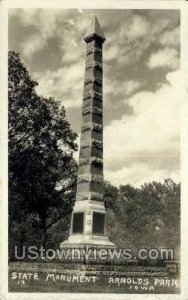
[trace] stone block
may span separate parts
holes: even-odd
[[[102,114],[102,109],[98,107],[90,106],[92,107],[86,107],[82,109],[82,115],[92,114],[99,115],[101,116]]]
[[[103,74],[102,69],[97,66],[96,65],[93,69],[93,75],[98,78],[101,78],[102,80],[102,76]]]
[[[85,78],[84,83],[84,89],[87,88],[88,85],[96,84],[97,85],[102,86],[102,78],[93,76],[92,76],[88,78]],[[92,87],[91,85],[90,88]]]
[[[102,101],[92,97],[93,98],[87,98],[87,99],[83,101],[83,107],[82,105],[83,109],[84,109],[88,107],[97,107],[101,109],[102,109]]]
[[[87,93],[91,91],[91,92],[94,91],[100,94],[102,94],[102,83],[96,82],[96,81],[94,82],[89,82],[88,84],[84,85],[84,93]]]
[[[93,52],[95,53],[90,53],[90,54],[86,56],[86,65],[89,65],[95,61],[101,63],[102,65],[102,55],[99,54],[99,52]]]
[[[99,83],[95,81],[93,84],[93,91],[98,92],[96,93],[102,94],[102,82],[100,85]]]
[[[87,69],[86,68],[85,73],[84,83],[86,86],[87,82],[97,80],[95,81],[99,81],[99,83],[103,81],[102,78],[102,71],[94,72],[95,68],[96,67],[92,67],[92,68]]]
[[[101,47],[95,43],[89,43],[87,44],[86,55],[87,55],[94,52],[94,51],[98,51],[98,52],[102,53],[102,47]]]
[[[82,120],[83,118],[83,123],[86,123],[91,122],[96,123],[100,125],[102,125],[103,121],[102,119],[102,115],[94,114],[90,114],[92,113],[83,115]]]
[[[91,135],[92,140],[97,140],[101,143],[103,140],[103,136],[102,132],[97,132],[99,131],[92,130]]]
[[[102,52],[102,43],[94,39],[95,40],[93,40],[88,43],[87,42],[86,48],[86,52],[90,51],[95,48],[97,48],[101,49]]]
[[[89,68],[97,67],[102,70],[102,62],[95,61],[91,61],[87,63],[85,67],[85,70]]]
[[[91,98],[87,98],[87,99],[83,101],[83,107],[82,105],[83,108],[92,107],[93,103],[93,98],[89,97]]]
[[[94,122],[92,127],[93,131],[99,132],[99,133],[103,134],[103,125],[95,123]]]
[[[88,90],[84,89],[83,98],[84,101],[90,98],[95,98],[97,100],[102,101],[102,97],[103,98],[101,93],[97,93],[97,92],[92,90]]]
[[[91,130],[88,130],[81,133],[81,138],[80,142],[81,140],[80,144],[82,144],[83,142],[83,144],[87,141],[89,142],[86,144],[90,144],[91,138]]]
[[[84,114],[86,115],[82,115],[82,120],[83,124],[87,123],[91,122],[89,123],[93,122],[93,115],[91,114]]]
[[[91,151],[91,155],[94,156],[98,158],[102,158],[103,156],[103,149],[99,149],[94,146],[92,146]]]
[[[91,165],[90,170],[91,168],[91,174],[102,175],[103,173],[103,166],[101,165]]]
[[[92,122],[97,123],[100,125],[101,124],[102,126],[103,123],[102,114],[100,115],[94,114],[91,116]]]
[[[102,52],[100,48],[96,47],[95,47],[92,49],[87,51],[87,56],[92,56],[92,59],[96,61],[100,61],[98,62],[102,61]]]
[[[80,175],[87,174],[91,172],[91,165],[89,164],[87,165],[79,165],[78,175],[79,174]]]
[[[78,193],[83,192],[90,192],[91,189],[90,182],[80,182],[82,183],[78,182],[77,185],[77,191]]]
[[[97,192],[102,194],[104,191],[103,183],[99,182],[100,183],[96,182],[98,183],[94,182],[91,182],[90,185],[90,191],[93,192]]]
[[[80,148],[80,153],[79,157],[82,158],[90,157],[91,155],[91,147],[87,147],[83,148]]]
[[[95,98],[94,99],[93,97],[92,102],[93,107],[97,107],[101,109],[103,108],[103,106],[102,101]]]

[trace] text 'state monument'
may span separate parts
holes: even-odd
[[[115,247],[115,245],[110,241],[106,235],[105,222],[105,215],[106,215],[103,198],[103,54],[103,44],[105,40],[104,34],[96,17],[94,17],[91,25],[84,39],[87,47],[86,52],[85,75],[83,95],[82,116],[81,136],[80,145],[79,164],[77,184],[77,191],[75,204],[72,215],[70,235],[66,241],[62,242],[60,246],[62,248],[73,247],[97,246],[106,247]]]

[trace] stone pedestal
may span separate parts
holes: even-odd
[[[106,235],[105,214],[106,214],[103,202],[91,201],[76,201],[74,209],[72,216],[70,234],[69,238],[60,245],[61,248],[78,248],[86,246],[94,246],[115,248],[117,246],[110,241]],[[74,232],[74,218],[76,214],[83,214],[79,216],[79,221],[81,226],[76,227],[82,229],[83,227],[83,232]],[[100,231],[100,234],[94,231],[98,229]]]

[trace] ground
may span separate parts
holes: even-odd
[[[160,294],[164,293],[168,294],[170,293],[177,294],[180,292],[178,276],[178,272],[175,274],[167,272],[166,268],[151,266],[126,266],[122,267],[116,266],[104,266],[100,265],[94,266],[75,264],[54,263],[50,262],[40,263],[33,263],[18,262],[9,264],[9,292],[53,292],[98,293],[154,293]]]

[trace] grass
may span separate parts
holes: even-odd
[[[139,266],[135,267],[125,266],[121,268],[114,266],[112,267],[103,265],[99,266],[90,266],[86,265],[45,262],[35,263],[15,262],[17,263],[9,263],[9,292],[48,292],[65,293],[69,292],[76,293],[133,293],[144,294],[148,293],[169,294],[169,293],[176,294],[180,292],[179,287],[176,286],[178,274],[165,274],[165,268],[153,267],[152,272],[147,267]]]

